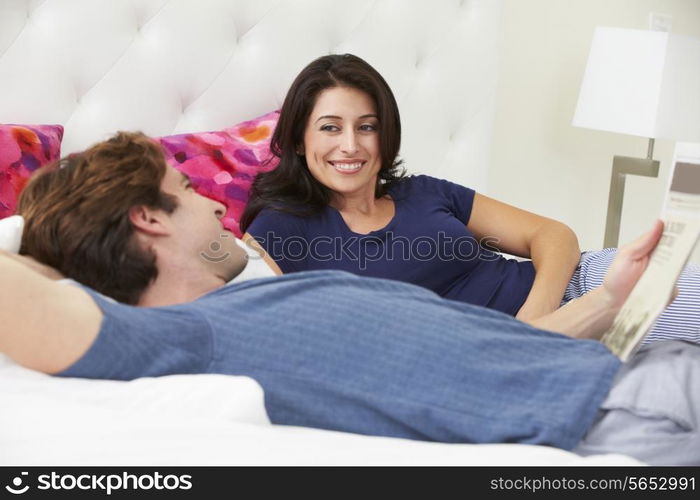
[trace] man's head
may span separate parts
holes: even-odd
[[[167,165],[159,145],[141,133],[122,133],[81,153],[72,155],[33,177],[21,195],[18,208],[26,220],[21,252],[55,268],[65,275],[121,302],[135,305],[147,287],[176,260],[180,264],[190,258],[190,269],[221,275],[222,279],[229,279],[243,268],[242,253],[231,234],[224,231],[219,220],[226,208],[217,202],[202,197],[194,192],[185,177]],[[212,257],[212,250],[217,244],[219,252]]]

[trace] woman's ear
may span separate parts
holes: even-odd
[[[130,208],[128,212],[129,219],[136,230],[153,235],[169,235],[167,214],[162,210],[152,209],[143,205],[138,205]]]

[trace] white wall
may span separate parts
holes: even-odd
[[[598,25],[642,29],[649,28],[649,12],[673,15],[671,32],[700,37],[700,0],[502,0],[501,49],[501,63],[493,141],[492,161],[486,194],[528,210],[561,220],[577,231],[583,249],[601,248],[603,240],[612,158],[615,154],[644,157],[647,151],[647,139],[573,127],[571,123],[594,29]],[[633,239],[647,228],[661,208],[674,146],[672,141],[657,140],[654,157],[661,162],[659,179],[628,176],[624,201],[620,244]]]

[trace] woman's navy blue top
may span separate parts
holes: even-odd
[[[408,177],[393,186],[388,192],[395,204],[395,215],[384,228],[365,234],[352,232],[336,209],[329,206],[316,215],[300,216],[268,208],[260,212],[248,230],[278,264],[284,273],[312,270],[343,270],[359,275],[397,280],[425,287],[445,298],[483,306],[515,315],[524,302],[533,284],[535,272],[532,262],[507,259],[497,252],[498,240],[486,237],[478,241],[467,227],[476,191],[451,182],[423,175]]]

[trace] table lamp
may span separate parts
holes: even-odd
[[[626,174],[657,177],[660,163],[653,159],[654,139],[661,138],[700,143],[700,39],[656,31],[601,27],[596,27],[573,121],[574,126],[640,136],[650,138],[646,158],[614,156],[607,210],[604,247],[616,247],[618,243]]]

